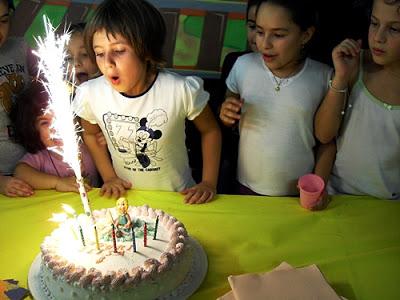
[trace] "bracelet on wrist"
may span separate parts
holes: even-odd
[[[345,93],[345,95],[348,91],[348,88],[346,87],[345,89],[341,89],[335,88],[332,84],[332,80],[333,79],[329,80],[329,88],[331,89],[335,92],[340,93]]]

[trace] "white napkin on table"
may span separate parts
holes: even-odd
[[[307,267],[299,268],[295,268],[284,262],[276,268],[269,272],[258,274],[254,273],[231,276],[227,277],[232,290],[218,299],[221,300],[239,300],[250,299],[254,300],[263,299],[283,299],[287,300],[294,299],[313,299],[336,300],[340,300],[340,298],[329,285],[316,265],[311,265]]]

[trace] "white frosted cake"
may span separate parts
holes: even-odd
[[[105,209],[93,212],[98,238],[97,243],[94,227],[89,218],[84,215],[80,215],[75,219],[70,219],[64,222],[45,239],[41,246],[42,261],[40,267],[40,277],[42,288],[49,299],[154,299],[160,297],[173,290],[182,282],[190,270],[193,258],[193,253],[187,232],[183,224],[175,218],[160,210],[155,210],[145,205],[140,207],[128,207],[127,212],[133,225],[134,236],[131,229],[126,229],[122,226],[120,231],[110,224],[119,217],[116,208]],[[144,246],[144,226],[146,222],[147,246]],[[79,224],[82,229],[82,236],[79,228]],[[154,239],[154,231],[156,231],[156,239]]]

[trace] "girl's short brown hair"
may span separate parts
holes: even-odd
[[[104,0],[97,8],[92,19],[87,25],[85,31],[85,41],[90,54],[95,60],[95,55],[93,49],[93,37],[95,33],[100,30],[105,30],[107,34],[115,35],[119,34],[128,40],[138,56],[143,62],[147,62],[150,69],[154,70],[160,68],[164,65],[162,50],[165,40],[166,32],[166,28],[164,20],[160,12],[152,5],[144,0]]]

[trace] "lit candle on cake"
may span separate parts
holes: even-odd
[[[159,221],[159,217],[157,214],[156,222],[155,223],[155,227],[153,239],[156,240],[158,225]]]
[[[82,228],[78,220],[78,215],[77,215],[75,210],[70,206],[66,204],[62,204],[63,209],[68,213],[72,215],[75,219],[75,222],[78,228],[80,233],[81,239],[83,246],[85,246],[85,241]]]
[[[98,236],[97,230],[96,226],[94,226],[95,238],[96,246],[97,250],[100,250],[100,248]]]
[[[86,246],[85,243],[85,241],[82,228],[83,227],[79,226],[79,229],[82,243],[84,247]]]
[[[144,233],[143,237],[144,247],[148,246],[147,245],[147,223],[145,222],[144,224],[144,228],[143,235]]]
[[[116,237],[115,231],[115,227],[113,223],[111,224],[112,226],[112,237],[113,241],[114,253],[117,253]]]
[[[65,81],[66,74],[65,63],[67,45],[70,38],[70,33],[65,33],[59,36],[55,34],[55,30],[46,16],[43,17],[46,36],[43,40],[40,36],[37,39],[38,49],[35,53],[39,58],[39,69],[46,79],[42,82],[49,96],[49,105],[48,109],[53,112],[54,116],[51,127],[56,130],[53,137],[62,140],[62,146],[51,149],[55,152],[61,155],[63,159],[73,170],[75,175],[82,204],[86,215],[90,217],[93,228],[94,228],[95,240],[99,240],[98,239],[88,197],[85,188],[81,170],[80,151],[79,146],[80,138],[77,133],[79,126],[78,122],[75,122],[75,115],[71,106],[72,96]]]
[[[134,230],[134,226],[133,224],[131,228],[132,232],[132,238],[133,248],[133,252],[136,252],[137,251],[136,248],[135,234]]]

